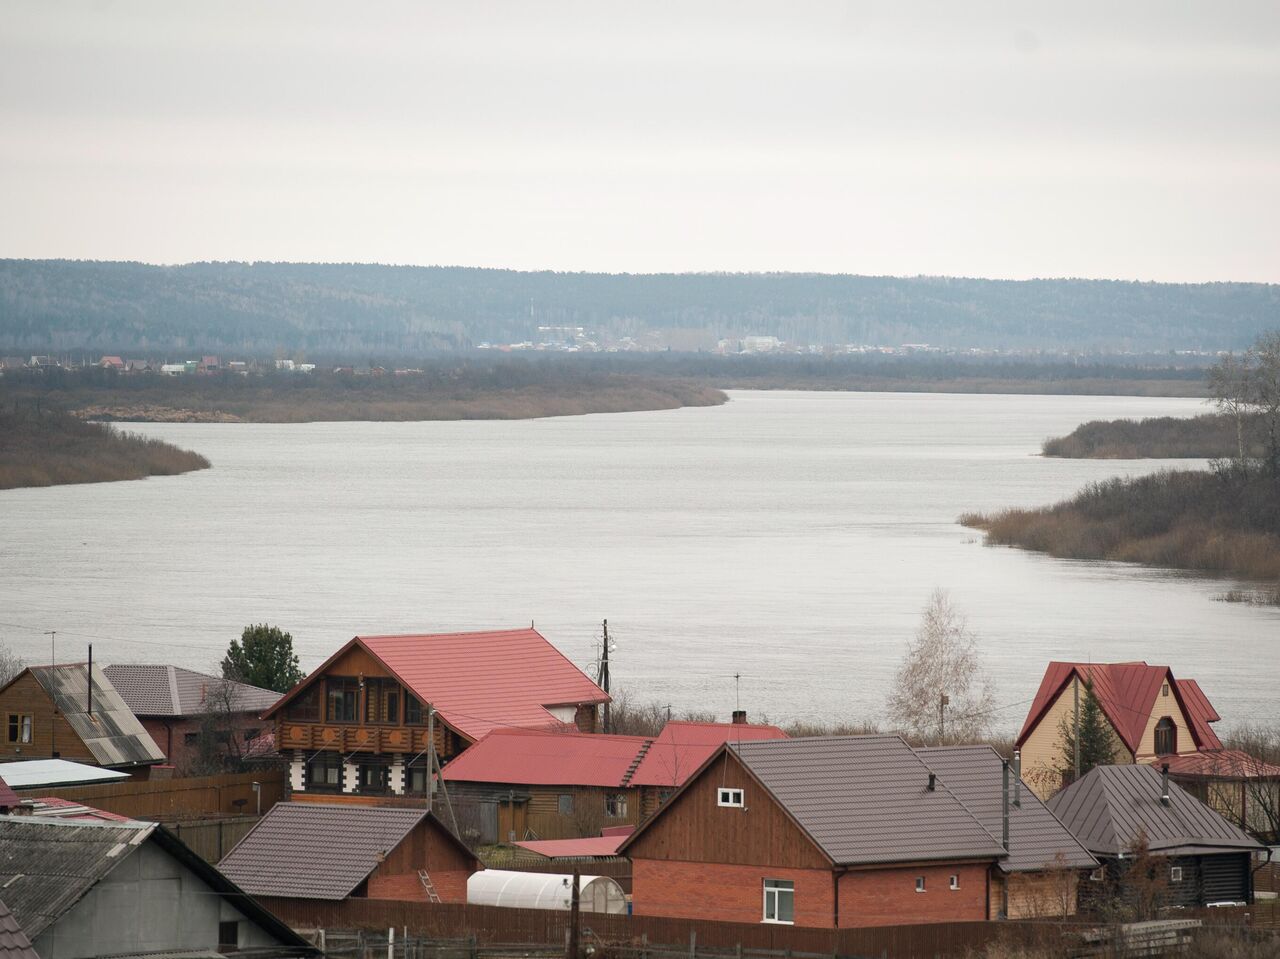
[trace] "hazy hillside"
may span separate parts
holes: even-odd
[[[1135,350],[1242,348],[1261,330],[1280,325],[1280,286],[1238,283],[1188,285],[1078,280],[1009,281],[804,274],[739,274],[621,275],[342,264],[201,263],[172,267],[103,262],[0,260],[0,351],[50,349],[263,351],[272,349],[391,353],[535,339],[537,325],[574,325],[620,337],[659,329],[676,348],[712,345],[718,337],[757,333],[807,343],[895,344],[920,342],[956,347]]]

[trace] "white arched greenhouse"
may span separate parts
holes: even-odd
[[[484,869],[469,876],[467,888],[467,904],[554,910],[570,910],[572,894],[572,875]],[[622,888],[613,878],[600,876],[579,876],[580,909],[585,912],[622,914],[626,912],[626,899]]]

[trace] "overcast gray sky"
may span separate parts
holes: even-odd
[[[1280,3],[810,3],[588,2],[451,3],[5,2],[0,7],[0,256],[129,259],[171,263],[202,259],[363,261],[619,271],[794,270],[866,273],[1280,281]]]

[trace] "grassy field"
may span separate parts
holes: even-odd
[[[1246,456],[1262,458],[1266,451],[1256,416],[1247,418],[1238,425],[1234,418],[1219,414],[1206,414],[1194,417],[1164,417],[1135,420],[1090,421],[1081,425],[1066,436],[1047,440],[1042,447],[1044,455],[1054,457],[1112,459],[1167,458],[1237,458],[1242,434]]]
[[[1017,546],[1064,558],[1113,560],[1231,575],[1262,581],[1280,581],[1280,485],[1263,475],[1247,479],[1206,471],[1165,471],[1133,479],[1116,478],[1092,484],[1070,499],[1040,509],[1013,509],[993,514],[967,514],[959,522],[986,531],[988,545]]]
[[[158,475],[172,475],[208,468],[211,464],[204,457],[160,441],[125,433],[105,424],[87,423],[63,412],[31,409],[0,410],[0,489],[138,479]]]

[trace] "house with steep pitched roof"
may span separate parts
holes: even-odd
[[[1063,733],[1074,723],[1078,703],[1082,709],[1088,683],[1111,729],[1115,763],[1171,762],[1176,757],[1224,749],[1211,724],[1221,719],[1196,681],[1176,678],[1169,667],[1138,662],[1103,664],[1050,662],[1015,745],[1021,751],[1024,777],[1041,798],[1049,797],[1066,782],[1064,753],[1066,740]]]
[[[444,767],[443,776],[454,799],[477,804],[479,837],[481,842],[572,839],[597,836],[603,828],[637,824],[650,815],[724,742],[785,738],[781,728],[768,725],[672,721],[655,737],[596,734],[591,735],[496,728]]]
[[[219,863],[219,869],[251,895],[292,900],[395,899],[405,901],[466,903],[468,877],[482,867],[474,854],[430,811],[420,808],[385,808],[309,803],[282,803],[275,805]]]
[[[444,763],[497,728],[595,732],[599,707],[609,696],[537,631],[530,628],[500,631],[418,635],[356,636],[262,715],[275,721],[276,748],[289,759],[294,794],[362,796],[424,795],[428,787],[429,735],[436,755]]]
[[[280,700],[281,693],[171,665],[149,664],[117,664],[104,667],[103,672],[129,708],[163,751],[168,763],[181,771],[189,770],[204,754],[212,753],[230,760],[240,760],[255,755],[271,732],[271,725],[261,720],[261,713]],[[205,743],[201,740],[207,734],[217,742]]]
[[[99,666],[82,663],[27,667],[0,690],[0,762],[59,758],[127,772],[137,778],[146,778],[151,766],[165,762],[165,755],[120,696]]]
[[[986,920],[989,916],[991,867],[1008,856],[1001,842],[911,747],[896,735],[879,735],[731,742],[718,747],[653,816],[628,837],[618,851],[632,860],[633,910],[639,915],[836,928],[947,921]]]
[[[1145,764],[1097,767],[1050,799],[1047,807],[1106,868],[1098,877],[1096,898],[1110,897],[1138,843],[1144,840],[1150,853],[1162,859],[1162,898],[1167,906],[1193,906],[1253,902],[1251,857],[1265,847],[1182,789],[1162,771]],[[1082,899],[1091,887],[1086,885]]]

